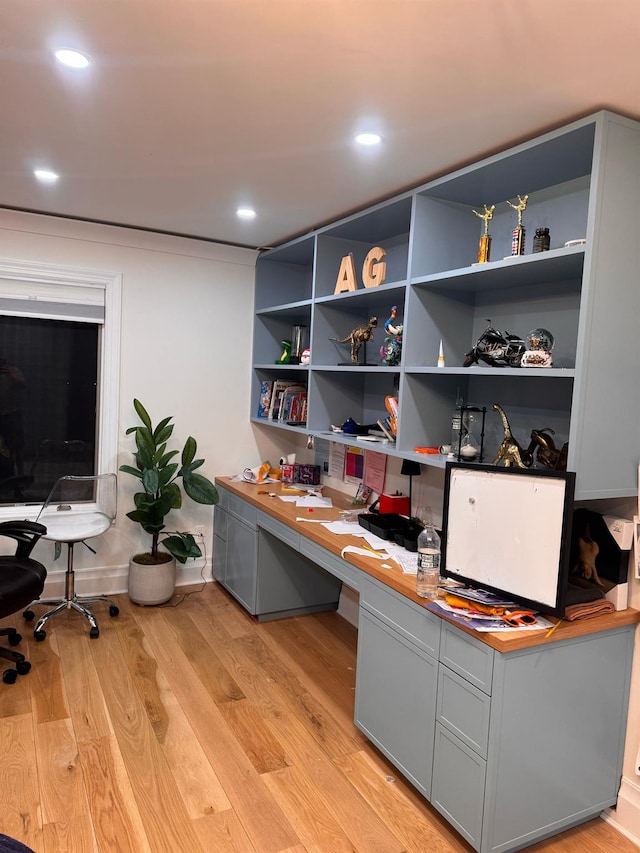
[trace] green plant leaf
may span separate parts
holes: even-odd
[[[191,436],[189,436],[184,446],[182,453],[182,466],[188,466],[192,461],[194,459],[197,448],[197,444],[195,439]]]
[[[143,472],[142,481],[146,491],[150,494],[155,495],[159,490],[160,483],[158,471],[154,469],[148,469]]]
[[[158,460],[157,464],[159,468],[165,467],[171,459],[178,455],[178,450],[174,450],[163,454]]]
[[[152,423],[150,418],[146,410],[143,405],[139,400],[134,398],[133,403],[134,407],[139,418],[145,425],[150,431],[152,428]]]
[[[174,463],[164,467],[159,470],[159,481],[160,487],[166,486],[170,482],[172,478],[175,474],[178,468],[178,463]]]
[[[163,546],[179,563],[185,563],[187,559],[200,557],[202,553],[194,538],[191,534],[179,534],[181,533],[166,537],[162,541]]]
[[[156,444],[160,443],[165,439],[159,438],[160,435],[171,421],[173,417],[166,417],[161,420],[158,424],[153,432],[153,436]],[[171,431],[173,428],[171,426]]]
[[[182,494],[178,486],[175,482],[169,484],[162,489],[162,498],[170,501],[169,509],[180,509],[182,505]]]
[[[213,505],[217,503],[219,498],[217,490],[212,482],[200,474],[188,473],[183,474],[183,483],[185,492],[191,499],[200,504]]]
[[[173,425],[169,425],[161,429],[156,428],[155,432],[153,434],[153,439],[155,444],[159,445],[163,443],[166,443],[171,436],[174,428]]]
[[[140,479],[141,479],[141,473],[139,470],[128,465],[121,465],[119,469],[121,472],[130,474]]]

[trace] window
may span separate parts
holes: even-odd
[[[120,276],[42,265],[0,262],[0,507],[0,517],[15,515],[11,508],[21,506],[21,517],[25,516],[24,505],[41,505],[57,478],[65,474],[92,474],[116,470],[120,308]]]

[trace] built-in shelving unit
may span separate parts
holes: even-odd
[[[640,124],[605,110],[429,183],[261,255],[257,260],[251,420],[271,428],[290,429],[352,444],[353,440],[330,431],[350,417],[365,424],[386,416],[385,396],[398,394],[400,410],[396,445],[371,445],[377,450],[442,468],[445,460],[438,455],[416,454],[414,447],[447,444],[456,400],[487,409],[484,461],[491,462],[503,435],[502,423],[491,407],[497,402],[507,413],[514,436],[526,446],[532,429],[553,428],[556,445],[569,441],[568,467],[576,472],[576,493],[579,500],[636,495],[639,442],[640,396],[634,392],[640,349],[637,327],[640,314],[640,243],[637,220],[640,203]],[[555,338],[552,368],[462,367],[464,358],[487,324],[488,317],[494,327],[524,337],[537,326],[549,329]],[[307,425],[293,427],[256,417],[261,383],[272,378],[308,384]],[[392,305],[404,324],[402,359],[397,367],[383,364],[379,351]],[[350,365],[348,345],[335,342],[375,315],[379,325],[366,351],[367,366]],[[308,366],[276,364],[293,325],[306,325],[312,360]],[[374,246],[385,248],[386,279],[379,287],[363,287],[360,276],[365,257]],[[510,257],[515,214],[506,202],[526,193],[529,197],[523,220],[527,232],[524,256]],[[491,262],[475,264],[482,223],[472,212],[496,205],[488,228],[492,237]],[[357,291],[335,294],[341,260],[351,254],[360,284]],[[531,254],[532,238],[537,227],[550,228],[551,251]],[[441,341],[446,365],[437,367]],[[584,245],[564,246],[568,241],[585,238]]]

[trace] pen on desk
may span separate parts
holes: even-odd
[[[545,634],[545,638],[547,638],[551,636],[551,635],[561,623],[563,621],[562,619],[558,619],[558,621],[554,624],[552,628],[548,630],[549,631]]]

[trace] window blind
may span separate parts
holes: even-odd
[[[48,283],[0,278],[0,313],[10,316],[28,316],[46,319],[55,319],[103,324],[105,312],[105,288],[100,286]]]

